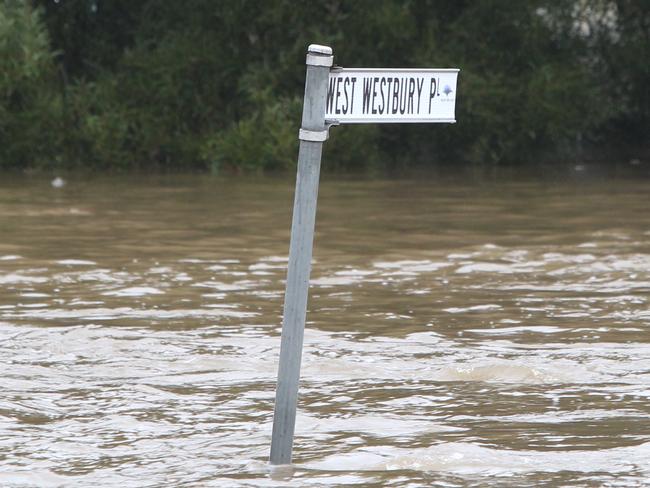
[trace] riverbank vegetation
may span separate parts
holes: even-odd
[[[377,162],[408,164],[472,163],[491,164],[529,164],[580,159],[647,159],[650,129],[650,2],[646,0],[476,0],[365,0],[263,1],[159,0],[5,0],[0,5],[0,168],[61,168],[134,169],[163,168],[213,170],[283,169],[295,164],[304,79],[306,46],[314,41],[334,47],[336,63],[352,67],[461,67],[456,125],[335,127],[326,146],[328,166],[353,168]]]

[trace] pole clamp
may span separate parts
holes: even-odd
[[[300,128],[299,133],[299,139],[303,141],[316,142],[323,142],[327,140],[329,136],[329,132],[327,128],[323,130],[318,131],[314,131]]]
[[[322,45],[315,44],[311,44],[308,48],[306,63],[308,65],[326,67],[331,67],[333,63],[333,52],[331,47]]]
[[[316,54],[308,53],[306,59],[306,64],[312,66],[331,67],[333,64],[333,56],[329,55],[320,55]]]

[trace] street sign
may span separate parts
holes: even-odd
[[[421,122],[455,123],[456,83],[459,69],[346,69],[333,67],[333,55],[331,47],[313,44],[308,49],[306,62],[307,68],[298,160],[298,166],[292,223],[279,362],[270,456],[271,465],[291,464],[298,394],[299,380],[307,306],[319,179],[323,143],[328,139],[330,125],[353,123],[412,123]]]
[[[454,123],[458,69],[393,69],[371,68],[333,68],[330,72],[327,92],[326,111],[326,119],[344,124],[359,123]]]

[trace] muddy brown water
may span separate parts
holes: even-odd
[[[267,466],[294,178],[176,176],[71,178],[63,188],[52,188],[50,178],[2,176],[0,188],[0,487],[314,486],[642,486],[650,484],[650,183],[647,178],[570,178],[438,176],[396,178],[325,177],[321,189],[295,448],[293,473],[271,472]]]

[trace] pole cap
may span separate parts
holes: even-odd
[[[324,55],[331,56],[333,52],[331,47],[322,45],[315,44],[311,44],[308,48],[308,53],[313,54],[319,54]]]

